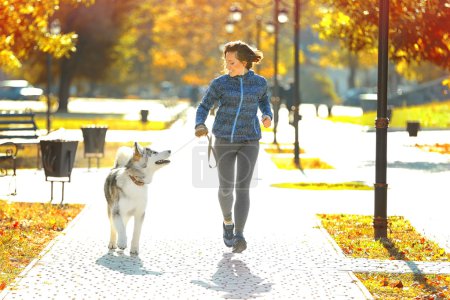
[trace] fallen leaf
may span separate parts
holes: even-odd
[[[389,284],[389,282],[387,278],[383,278],[381,281],[381,285],[384,286],[388,286]]]
[[[401,280],[396,280],[398,281],[394,281],[392,284],[392,287],[399,288],[403,288],[403,284]]]

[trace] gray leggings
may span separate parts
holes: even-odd
[[[234,205],[234,220],[236,233],[243,233],[249,210],[250,201],[249,196],[249,189],[252,177],[259,151],[259,141],[250,141],[242,143],[231,143],[226,139],[216,138],[214,145],[217,157],[217,164],[219,180],[219,187],[218,196],[224,220],[230,221],[233,219],[232,215],[233,203]],[[233,192],[235,191],[236,195],[236,201],[234,201]]]

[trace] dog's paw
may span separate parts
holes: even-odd
[[[126,249],[127,245],[127,243],[126,239],[122,240],[120,238],[117,244],[118,248],[122,250]]]
[[[139,254],[139,250],[136,248],[131,248],[130,251],[130,255],[134,256],[138,256]]]
[[[112,250],[117,248],[117,244],[115,242],[111,242],[108,244],[108,248]]]

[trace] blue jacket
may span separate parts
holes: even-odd
[[[214,122],[212,132],[215,136],[229,140],[231,142],[239,142],[257,140],[261,139],[261,129],[257,114],[258,106],[263,115],[273,118],[269,100],[267,80],[250,70],[245,75],[232,77],[228,75],[223,75],[212,80],[196,111],[196,126],[205,123],[209,111],[217,100],[218,108]]]

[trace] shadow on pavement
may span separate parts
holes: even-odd
[[[392,163],[388,163],[388,168],[400,168],[416,170],[421,170],[434,173],[450,171],[450,165],[449,163],[445,163],[423,162],[406,162],[396,161]]]
[[[207,289],[224,292],[228,293],[221,297],[228,299],[246,299],[258,297],[265,293],[270,293],[273,283],[262,283],[266,280],[251,273],[251,271],[244,262],[238,259],[233,259],[234,253],[224,253],[222,258],[219,262],[217,271],[213,275],[210,281],[206,282],[201,280],[192,280],[191,283],[198,285]]]
[[[143,265],[142,261],[139,257],[135,256],[129,256],[122,254],[124,253],[116,252],[111,250],[106,254],[96,260],[96,264],[100,265],[112,270],[128,275],[150,275],[159,276],[164,273],[153,271],[147,270]]]
[[[403,169],[422,171],[433,173],[446,172],[450,170],[450,163],[446,162],[435,162],[413,161],[409,162],[399,161],[395,161],[393,162],[388,162],[387,165],[388,168]],[[375,166],[375,161],[370,161],[363,166],[367,167],[371,167]]]

